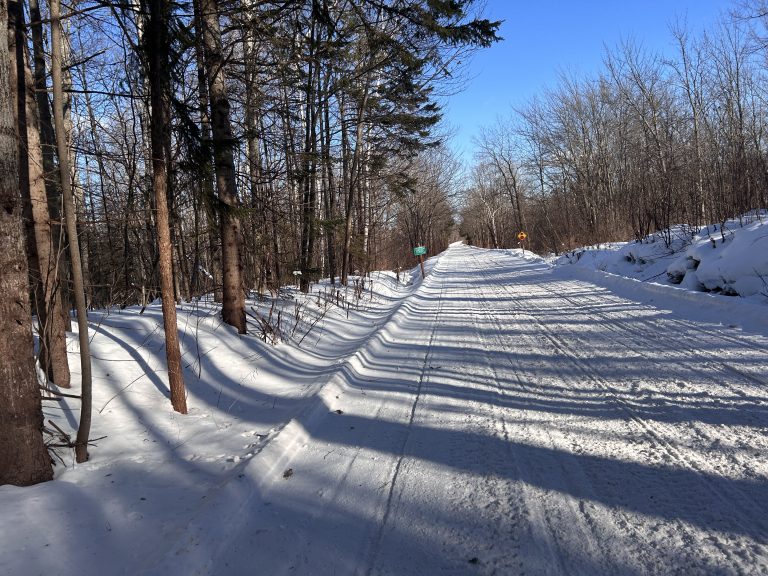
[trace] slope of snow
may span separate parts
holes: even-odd
[[[85,464],[74,464],[72,452],[61,452],[67,465],[57,465],[55,482],[23,489],[9,486],[0,486],[0,529],[0,575],[52,574],[134,574],[154,549],[161,554],[165,540],[185,525],[206,501],[226,488],[242,469],[294,416],[312,404],[315,395],[348,355],[354,352],[391,315],[411,289],[389,272],[379,272],[364,280],[352,277],[347,291],[321,283],[309,298],[288,287],[280,299],[249,303],[249,329],[253,335],[241,336],[222,323],[218,306],[203,302],[177,307],[189,414],[183,417],[171,410],[167,385],[161,309],[157,302],[141,313],[139,307],[90,313],[90,328],[94,391],[91,459]],[[44,401],[45,417],[73,436],[79,419],[79,401],[66,398],[62,402]],[[273,347],[261,339],[255,312],[268,319],[272,302],[277,302],[270,321],[286,342]],[[70,362],[76,387],[80,375],[76,333],[69,335]],[[277,308],[284,310],[278,323]],[[64,392],[77,394],[77,388]]]
[[[428,261],[429,276],[422,282],[416,268],[407,279],[381,272],[341,293],[322,283],[308,297],[290,289],[281,301],[283,342],[273,347],[260,339],[252,309],[254,335],[240,336],[221,323],[215,306],[205,303],[178,308],[190,413],[183,417],[170,411],[165,376],[160,307],[94,314],[91,319],[96,409],[90,462],[76,466],[67,454],[54,482],[29,488],[0,487],[0,574],[212,574],[648,574],[671,573],[759,574],[768,571],[768,464],[763,456],[768,448],[768,324],[745,307],[731,308],[728,322],[704,316],[689,296],[765,309],[762,304],[641,282],[577,266],[552,267],[530,252],[481,250],[457,245]],[[46,415],[67,431],[76,428],[77,402],[46,402]],[[262,318],[277,314],[269,299],[254,306]]]
[[[744,215],[741,219],[728,221],[722,225],[706,226],[696,230],[681,226],[675,227],[668,231],[651,235],[640,242],[616,243],[571,251],[557,258],[548,259],[555,265],[574,265],[580,268],[593,269],[650,283],[665,285],[677,285],[687,290],[737,296],[762,304],[768,304],[768,214],[765,210]]]

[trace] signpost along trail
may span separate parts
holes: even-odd
[[[413,248],[413,255],[419,257],[420,267],[421,267],[422,279],[424,279],[425,275],[423,257],[427,252],[427,248],[424,246],[417,246]]]

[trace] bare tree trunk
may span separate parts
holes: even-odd
[[[174,293],[173,272],[173,254],[170,231],[168,201],[168,151],[170,140],[170,99],[171,95],[169,62],[170,56],[170,41],[168,33],[171,7],[168,0],[149,0],[150,17],[145,38],[149,68],[148,72],[151,96],[151,149],[154,191],[155,195],[157,236],[167,363],[172,406],[178,413],[187,414],[186,394],[181,363]]]
[[[64,125],[62,80],[60,0],[51,0],[51,59],[53,94],[53,109],[64,209],[72,270],[73,287],[77,313],[80,349],[82,381],[81,394],[81,416],[75,446],[77,462],[83,462],[88,460],[87,445],[90,431],[92,394],[92,383],[88,333],[88,323],[79,242],[77,233],[75,203],[71,187],[69,158]]]
[[[35,371],[28,292],[28,275],[18,189],[17,138],[14,124],[13,103],[9,88],[9,57],[6,39],[8,19],[6,0],[0,0],[0,110],[0,268],[3,272],[0,278],[0,356],[3,360],[0,364],[0,484],[29,485],[52,479],[52,466],[42,439],[42,413],[40,392]]]
[[[271,244],[272,253],[271,256],[271,262],[273,269],[273,283],[275,289],[279,289],[282,277],[282,270],[280,258],[280,240],[278,218],[278,211],[277,194],[275,188],[274,182],[271,178],[267,186],[268,195],[266,202],[269,206],[269,216]],[[269,150],[264,143],[264,155],[265,167],[268,174],[273,172],[270,160]],[[265,133],[263,116],[260,120],[261,132]]]
[[[203,144],[205,159],[203,164],[200,168],[202,173],[198,185],[198,190],[204,205],[210,207],[215,205],[215,194],[213,180],[213,168],[211,161],[209,145],[211,138],[210,106],[208,92],[208,82],[205,67],[205,60],[202,34],[199,23],[201,19],[199,2],[195,2],[194,6],[196,25],[198,29],[195,39],[195,55],[197,72],[199,108],[201,129],[201,139]],[[212,209],[206,211],[207,250],[209,254],[208,269],[213,285],[213,297],[215,302],[222,302],[223,298],[221,276],[221,262],[219,245],[215,230],[218,226],[216,211]]]
[[[331,152],[330,100],[328,96],[327,87],[330,81],[329,74],[326,76],[321,97],[322,106],[321,123],[321,151],[323,163],[324,175],[323,199],[325,212],[326,225],[325,229],[328,264],[328,270],[331,286],[336,284],[336,236],[335,232],[336,202],[335,180]]]
[[[60,201],[55,183],[57,179],[54,158],[56,144],[53,129],[53,122],[48,95],[48,90],[46,81],[47,69],[44,48],[42,17],[38,0],[29,0],[30,17],[31,21],[30,25],[33,41],[35,89],[40,119],[40,127],[43,157],[43,166],[51,207],[51,217],[58,220],[60,216]]]
[[[102,202],[104,220],[106,227],[106,236],[108,253],[107,258],[111,270],[116,270],[120,267],[116,259],[117,254],[115,249],[113,236],[117,236],[117,230],[111,211],[107,209],[107,200],[105,186],[108,177],[100,135],[101,128],[98,124],[89,91],[88,77],[85,63],[79,68],[81,84],[83,88],[85,105],[90,127],[90,135],[96,160],[99,178],[98,179],[99,195]],[[127,236],[127,222],[132,210],[129,204],[125,221],[123,234]],[[96,306],[107,304],[108,300],[101,295],[96,298]],[[133,171],[129,171],[129,198],[132,198],[132,187]],[[128,250],[124,249],[125,267],[130,267],[127,263],[129,261]],[[95,294],[102,294],[102,289],[90,291]],[[125,288],[129,287],[129,282],[126,277]],[[94,257],[98,258],[99,254],[94,252]],[[125,270],[123,276],[127,276]],[[93,267],[98,270],[98,266]]]
[[[220,216],[222,249],[223,289],[222,316],[225,322],[235,327],[242,334],[246,333],[245,301],[240,259],[241,243],[240,219],[237,213],[238,201],[233,151],[234,141],[229,115],[230,107],[224,71],[224,58],[222,52],[220,27],[218,19],[218,4],[216,0],[199,0],[200,26],[203,38],[204,52],[208,75],[208,83],[211,111],[213,144],[216,172],[217,187],[222,209]]]
[[[61,225],[62,201],[58,175],[54,159],[56,146],[51,108],[48,96],[46,56],[44,48],[43,29],[43,21],[38,0],[29,0],[30,24],[32,35],[35,87],[40,123],[40,133],[43,158],[43,169],[52,227],[53,249],[57,253],[58,263],[60,314],[67,330],[71,330],[71,299],[67,281],[69,277],[69,263],[66,257],[64,231]]]
[[[316,137],[314,104],[309,101],[310,97],[308,94],[306,112],[305,142],[301,174],[302,207],[301,218],[302,223],[301,234],[300,269],[302,273],[300,280],[300,290],[305,293],[309,291],[313,263],[316,229],[316,161],[315,157]]]
[[[76,222],[79,228],[86,225],[83,215],[85,210],[84,191],[79,176],[77,165],[76,151],[73,140],[74,136],[72,117],[73,113],[74,97],[72,93],[72,75],[70,67],[65,65],[62,69],[62,78],[63,108],[65,140],[67,144],[67,148],[74,157],[70,160],[71,180],[76,212]],[[80,243],[81,264],[84,287],[86,298],[86,305],[91,305],[93,299],[90,269],[90,255],[88,251],[88,242]],[[71,45],[69,35],[69,21],[64,21],[61,28],[61,46],[62,62],[69,63],[71,59]],[[87,230],[80,230],[84,234],[87,238]]]
[[[371,194],[367,166],[369,158],[369,150],[366,142],[360,167],[360,183],[362,206],[361,205],[362,233],[363,242],[362,249],[362,256],[364,260],[361,272],[364,276],[370,270],[370,234],[372,218],[371,217]]]
[[[40,352],[40,363],[48,379],[61,387],[68,388],[70,384],[70,373],[67,356],[65,330],[58,290],[58,260],[53,243],[43,172],[43,164],[36,102],[34,96],[34,85],[27,57],[22,7],[18,1],[9,2],[9,23],[12,27],[9,36],[9,48],[12,65],[10,81],[12,92],[17,94],[17,123],[19,131],[19,179],[28,231],[28,246],[31,277],[35,278],[32,285],[37,302],[35,306],[39,322]]]
[[[341,285],[347,285],[350,265],[353,224],[354,197],[360,182],[360,166],[363,143],[364,123],[363,119],[368,100],[368,84],[367,82],[362,99],[359,105],[356,121],[356,138],[352,161],[349,171],[345,218],[344,239],[342,251]],[[344,122],[342,115],[342,127]]]
[[[275,207],[267,203],[266,187],[263,176],[261,129],[261,107],[263,103],[261,89],[258,83],[255,61],[258,56],[258,51],[251,31],[244,32],[245,55],[244,69],[245,107],[244,113],[245,118],[249,183],[253,213],[251,220],[255,255],[254,261],[260,269],[257,274],[260,294],[268,287],[268,278],[271,258],[270,257],[268,211],[274,211]],[[246,5],[250,11],[256,8],[252,1],[247,0]]]

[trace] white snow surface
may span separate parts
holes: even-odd
[[[720,224],[701,227],[679,226],[649,236],[638,242],[612,243],[570,251],[558,257],[547,258],[555,265],[571,265],[631,278],[644,282],[663,285],[678,285],[684,289],[740,297],[761,304],[768,304],[768,211],[758,210]]]
[[[95,407],[90,461],[76,466],[68,453],[53,482],[26,488],[0,486],[0,574],[8,576],[134,574],[181,575],[324,574],[763,574],[768,572],[768,309],[755,298],[731,298],[641,282],[581,266],[552,267],[533,254],[454,245],[429,261],[424,282],[417,268],[407,280],[379,272],[343,308],[327,284],[308,297],[290,293],[306,318],[281,330],[287,341],[273,347],[253,335],[240,336],[222,323],[216,306],[201,303],[177,308],[190,413],[184,417],[169,409],[160,306],[91,314]],[[45,401],[45,415],[67,431],[76,429],[78,403]],[[73,336],[71,366],[79,366]]]

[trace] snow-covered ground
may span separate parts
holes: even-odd
[[[761,210],[718,224],[701,227],[679,226],[643,238],[641,242],[612,243],[570,251],[560,256],[546,259],[555,265],[574,265],[578,267],[597,270],[655,284],[678,286],[687,290],[735,296],[768,305],[768,212]]]
[[[280,331],[287,341],[274,347],[254,335],[240,337],[221,323],[214,307],[200,304],[179,309],[190,415],[173,414],[166,396],[160,307],[93,315],[91,323],[95,381],[94,445],[88,464],[59,466],[56,481],[30,488],[0,487],[0,574],[606,574],[761,574],[768,571],[768,321],[760,299],[717,296],[631,280],[580,266],[550,266],[540,258],[517,251],[489,251],[456,245],[430,261],[427,280],[380,273],[347,306],[325,286],[308,299],[293,295],[303,321],[284,320]],[[46,414],[66,430],[75,429],[78,404],[46,401]]]

